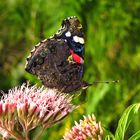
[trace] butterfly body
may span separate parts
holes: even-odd
[[[63,21],[62,26],[60,33],[58,33],[46,40],[44,40],[34,47],[36,49],[31,52],[31,56],[27,59],[27,64],[25,68],[27,72],[38,76],[42,81],[45,86],[51,88],[55,88],[64,92],[72,92],[81,88],[87,86],[87,83],[82,80],[83,73],[84,55],[84,43],[83,34],[80,22],[79,21],[76,17],[72,17],[71,19],[67,19]]]

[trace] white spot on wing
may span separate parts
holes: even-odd
[[[73,35],[73,40],[77,43],[84,44],[84,39],[82,37],[74,36]]]
[[[73,36],[73,40],[78,43],[79,41],[79,37],[77,36]]]
[[[63,20],[69,20],[73,18],[76,18],[76,16],[72,16],[68,17],[65,19]]]
[[[84,39],[80,37],[79,39],[79,43],[84,44]]]
[[[70,33],[69,31],[65,33],[66,38],[67,37],[70,37],[71,35],[71,31]]]
[[[38,46],[36,47],[40,46],[41,43],[39,41],[39,43],[34,46]]]
[[[31,55],[30,53],[26,60],[28,61],[31,57]]]
[[[37,44],[31,51],[32,54],[34,52],[36,48],[34,48],[39,46]]]
[[[43,43],[47,41],[47,39],[45,39],[41,41]]]
[[[53,35],[48,38],[51,39],[55,36]]]

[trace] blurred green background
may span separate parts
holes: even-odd
[[[85,68],[84,79],[91,83],[98,80],[120,80],[120,83],[116,84],[100,84],[88,88],[86,92],[81,95],[75,102],[82,105],[78,109],[71,113],[62,123],[50,128],[42,135],[41,140],[56,140],[61,139],[66,130],[65,128],[69,128],[74,124],[74,120],[79,120],[84,115],[94,113],[100,122],[114,133],[119,119],[126,107],[132,104],[140,101],[140,1],[138,0],[83,0],[28,0],[5,0],[0,2],[0,89],[6,91],[14,86],[20,85],[28,80],[35,84],[38,81],[33,76],[25,72],[24,67],[26,60],[26,58],[33,46],[43,39],[53,35],[59,28],[63,19],[69,16],[77,16],[83,24],[86,42],[85,49]],[[126,135],[126,139],[137,130],[140,129],[140,116],[137,116],[128,130]]]

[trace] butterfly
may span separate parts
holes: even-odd
[[[31,55],[27,58],[27,62],[25,68],[26,71],[38,77],[46,87],[53,88],[60,90],[66,93],[75,91],[88,86],[88,83],[82,80],[83,75],[84,57],[84,35],[82,26],[80,22],[77,17],[73,16],[67,18],[62,21],[61,28],[57,31],[58,32],[49,38],[44,40],[43,40],[35,46],[33,50],[31,51]]]

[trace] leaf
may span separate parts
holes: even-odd
[[[104,127],[105,136],[104,140],[115,140],[114,136],[108,129]]]
[[[138,131],[127,140],[139,140],[140,138],[140,130]]]
[[[88,103],[87,112],[90,113],[95,111],[97,106],[98,106],[100,101],[102,100],[109,90],[111,88],[107,85],[103,86],[100,86],[96,88],[94,92],[96,93],[95,97],[96,95],[96,98],[93,98],[93,94],[89,94],[88,97],[89,95],[88,99]],[[92,91],[93,93],[93,89],[92,87],[90,93]]]
[[[104,140],[116,140],[113,138],[109,135],[106,135],[108,136],[105,136]]]
[[[128,107],[123,114],[120,120],[119,119],[119,123],[115,134],[115,140],[124,140],[124,136],[126,131],[134,116],[137,114],[140,107],[140,103],[136,103],[138,104],[134,104]]]

